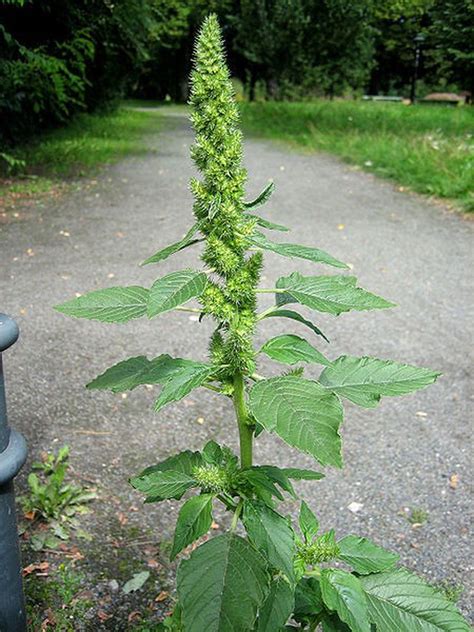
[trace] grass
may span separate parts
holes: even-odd
[[[155,132],[159,126],[159,118],[154,112],[141,112],[122,108],[112,112],[101,114],[83,114],[77,117],[66,127],[47,132],[17,147],[8,153],[15,159],[25,161],[26,165],[24,172],[18,176],[10,177],[0,180],[0,195],[8,201],[47,193],[58,187],[65,179],[89,175],[102,165],[113,163],[126,156],[146,154],[150,150],[146,142],[146,132]]]
[[[53,629],[59,632],[73,632],[77,629],[76,625],[78,621],[83,621],[87,610],[93,605],[89,599],[80,596],[83,578],[72,566],[60,565],[57,574],[52,578],[45,579],[32,574],[25,579],[24,585],[29,629],[34,630],[46,630]]]
[[[413,107],[400,104],[321,100],[307,103],[240,103],[243,126],[247,132],[263,137],[283,141],[311,150],[332,153],[379,176],[391,179],[414,191],[449,200],[464,211],[474,211],[474,107],[417,106]]]

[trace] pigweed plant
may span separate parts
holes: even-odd
[[[92,292],[58,306],[59,311],[77,317],[120,323],[143,316],[151,318],[172,310],[196,311],[216,322],[207,363],[162,355],[151,360],[142,355],[122,361],[93,380],[87,387],[122,392],[148,383],[163,385],[154,410],[181,399],[197,387],[205,387],[233,401],[240,442],[240,456],[211,440],[199,451],[186,450],[148,468],[131,480],[131,484],[146,495],[146,503],[182,498],[186,492],[195,491],[180,507],[171,554],[172,559],[210,530],[214,503],[219,502],[232,514],[230,530],[197,546],[177,570],[177,606],[162,628],[188,632],[275,632],[281,630],[309,630],[369,632],[468,630],[468,624],[444,595],[405,569],[397,567],[397,555],[362,537],[350,535],[338,540],[333,530],[321,534],[315,513],[302,501],[297,529],[276,508],[285,495],[296,496],[292,480],[320,480],[324,475],[312,470],[253,464],[253,441],[263,432],[275,433],[289,445],[312,456],[322,466],[342,467],[340,428],[343,417],[342,400],[347,399],[362,407],[374,408],[382,396],[401,395],[424,387],[436,380],[437,372],[369,357],[341,356],[332,362],[304,338],[290,333],[269,339],[258,352],[252,343],[255,330],[263,319],[279,317],[307,325],[318,338],[325,337],[315,325],[289,306],[295,304],[335,316],[346,311],[389,308],[393,304],[357,286],[353,275],[303,276],[296,271],[278,280],[274,289],[258,289],[264,250],[292,258],[301,258],[343,269],[348,266],[320,249],[269,240],[260,229],[286,231],[253,212],[271,196],[273,185],[269,185],[252,203],[243,201],[246,172],[242,166],[242,138],[217,20],[213,15],[205,21],[197,41],[190,102],[196,139],[191,156],[203,177],[192,180],[195,223],[182,240],[157,252],[143,263],[155,264],[183,249],[202,242],[203,270],[184,269],[158,278],[151,287],[114,287]],[[255,370],[260,353],[293,368],[278,377],[263,378]],[[258,314],[256,297],[259,292],[275,293],[276,305]],[[298,363],[315,363],[324,367],[318,380],[305,378]],[[200,301],[199,309],[183,307],[191,298]]]

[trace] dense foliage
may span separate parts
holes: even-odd
[[[229,62],[233,76],[241,81],[249,98],[291,99],[357,93],[365,91],[406,95],[413,71],[414,36],[424,33],[421,71],[422,89],[473,89],[474,57],[471,44],[474,37],[474,0],[245,0],[2,0],[0,6],[0,141],[11,143],[46,127],[64,123],[78,111],[94,109],[126,94],[155,99],[187,100],[192,40],[198,25],[211,9],[219,15],[229,52]]]
[[[149,289],[140,286],[116,287],[91,292],[56,307],[60,312],[77,317],[119,323],[142,317],[152,318],[173,310],[190,310],[216,322],[207,363],[161,355],[151,360],[143,356],[129,358],[106,370],[89,384],[89,388],[122,392],[148,383],[163,386],[154,406],[156,411],[187,396],[194,388],[205,387],[233,401],[241,455],[211,440],[199,451],[185,450],[139,473],[130,482],[152,502],[187,497],[180,508],[171,554],[172,559],[210,531],[215,503],[221,503],[231,516],[229,530],[198,545],[179,565],[177,575],[178,604],[160,629],[182,632],[277,632],[281,630],[315,630],[321,623],[325,632],[392,632],[469,631],[469,626],[443,594],[397,564],[398,556],[363,537],[348,535],[338,540],[333,530],[321,533],[318,520],[308,505],[302,501],[297,528],[277,509],[285,494],[297,498],[292,480],[321,480],[324,474],[312,470],[254,463],[253,443],[263,431],[278,435],[285,443],[311,456],[322,466],[342,467],[340,427],[343,419],[342,400],[367,408],[376,407],[382,396],[394,396],[412,392],[435,382],[438,372],[374,358],[343,355],[332,361],[305,339],[291,333],[270,338],[259,350],[253,346],[254,332],[261,321],[272,316],[306,324],[318,339],[326,338],[316,325],[303,317],[295,306],[329,314],[390,308],[392,303],[357,286],[356,277],[346,274],[307,276],[294,272],[277,280],[275,288],[258,289],[264,251],[270,251],[289,258],[302,258],[344,271],[348,266],[319,248],[271,241],[260,229],[286,231],[285,227],[268,222],[254,211],[268,200],[274,186],[270,184],[254,201],[244,202],[244,186],[247,175],[242,165],[242,138],[217,20],[211,15],[205,22],[197,42],[190,103],[196,138],[191,155],[202,177],[192,179],[195,223],[181,241],[159,250],[143,263],[156,264],[187,247],[203,243],[201,270],[183,269],[158,278]],[[255,372],[261,353],[291,368],[279,376],[266,378]],[[258,314],[257,292],[275,294],[275,304]],[[324,367],[317,381],[303,376],[305,363]],[[201,303],[199,308],[183,307],[192,298]]]

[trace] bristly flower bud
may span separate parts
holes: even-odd
[[[236,370],[247,374],[253,371],[255,354],[252,343],[255,321],[256,296],[255,290],[259,280],[261,267],[261,254],[247,257],[248,238],[255,231],[255,220],[243,214],[246,172],[242,165],[242,136],[238,126],[238,111],[227,67],[219,25],[215,15],[210,15],[204,22],[197,40],[191,84],[190,104],[192,109],[191,119],[196,133],[196,141],[191,151],[192,157],[203,179],[192,179],[191,188],[195,199],[194,212],[206,241],[202,259],[218,278],[209,283],[201,298],[204,312],[212,316],[218,322],[219,338],[219,353],[215,345],[211,352],[214,364],[218,365],[220,359],[225,358],[226,371],[218,371],[223,379],[234,374]]]

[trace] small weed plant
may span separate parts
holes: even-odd
[[[203,177],[192,179],[195,223],[182,240],[159,251],[143,263],[156,264],[185,248],[202,243],[202,270],[180,270],[158,278],[150,289],[136,286],[96,290],[56,307],[69,316],[119,323],[144,316],[152,318],[174,310],[190,310],[216,322],[207,363],[161,355],[151,360],[142,355],[122,361],[93,380],[87,387],[120,392],[151,384],[163,385],[154,410],[185,398],[194,388],[205,387],[233,401],[241,451],[239,455],[211,440],[199,451],[185,450],[147,468],[130,481],[151,502],[187,497],[180,509],[171,554],[172,559],[211,530],[214,503],[221,503],[232,516],[229,530],[200,544],[179,565],[177,573],[177,604],[172,615],[162,625],[162,629],[189,632],[276,632],[280,630],[316,630],[320,625],[325,632],[432,632],[436,630],[466,632],[470,627],[447,597],[396,563],[399,556],[356,534],[338,539],[334,531],[321,532],[317,517],[306,503],[302,502],[297,526],[277,510],[285,495],[296,497],[293,481],[323,479],[319,471],[253,463],[253,443],[262,432],[274,433],[291,446],[313,457],[320,466],[342,467],[340,427],[345,399],[365,408],[376,407],[382,396],[403,395],[435,382],[438,372],[376,358],[342,355],[333,362],[307,340],[292,333],[274,337],[257,350],[253,343],[254,331],[265,318],[281,318],[307,325],[317,340],[325,337],[318,327],[293,308],[298,305],[334,316],[348,311],[390,308],[392,303],[357,286],[356,278],[347,274],[304,276],[296,271],[277,280],[275,288],[258,288],[264,250],[292,258],[301,258],[343,270],[348,266],[319,248],[271,241],[261,230],[288,230],[265,220],[254,211],[271,197],[272,183],[252,202],[243,201],[246,172],[242,166],[242,139],[217,19],[212,15],[205,21],[197,41],[190,102],[196,139],[191,156]],[[291,367],[280,376],[265,378],[255,371],[260,353]],[[258,314],[257,295],[262,292],[275,294],[275,305]],[[323,366],[318,380],[303,376],[304,362]],[[200,308],[182,307],[191,299],[198,299]]]
[[[39,473],[31,472],[28,477],[29,494],[19,497],[19,501],[26,516],[34,522],[38,519],[50,527],[33,534],[30,539],[31,546],[37,550],[44,548],[55,548],[61,540],[68,540],[70,527],[78,528],[77,514],[88,513],[87,504],[98,497],[95,491],[67,482],[69,447],[64,445],[57,454],[49,453],[45,454],[42,461],[33,463],[32,468]],[[80,529],[79,535],[86,535]]]

